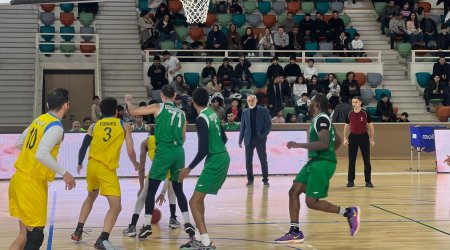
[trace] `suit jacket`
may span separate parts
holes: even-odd
[[[257,111],[256,116],[256,126],[257,134],[260,139],[265,140],[270,132],[272,124],[271,118],[268,111],[265,107],[260,106],[256,106]],[[248,109],[243,111],[241,120],[241,124],[239,138],[239,143],[240,145],[244,139],[244,145],[247,146],[251,143],[251,126],[250,109]]]

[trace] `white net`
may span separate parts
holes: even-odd
[[[182,2],[184,10],[187,20],[187,22],[191,24],[194,23],[205,23],[206,21],[209,5],[210,0],[179,0]]]

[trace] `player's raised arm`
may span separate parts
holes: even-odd
[[[26,139],[28,133],[29,127],[27,127],[22,133],[17,140],[15,144],[15,147],[18,149],[22,149],[22,147]]]
[[[125,135],[125,139],[127,152],[130,160],[134,166],[136,170],[140,170],[140,166],[136,159],[136,153],[134,149],[134,144],[132,136],[132,131],[131,126],[127,123],[124,124]]]
[[[139,115],[156,115],[158,114],[160,109],[160,105],[158,104],[153,104],[148,106],[142,107],[138,107],[134,105],[133,100],[133,96],[129,94],[125,95],[125,101],[126,101],[129,113],[134,116]]]

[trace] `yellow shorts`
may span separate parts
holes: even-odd
[[[99,190],[101,195],[106,196],[121,196],[121,191],[119,181],[115,169],[109,169],[104,165],[95,161],[91,160],[88,163],[86,176],[87,186],[87,191],[91,192]]]
[[[47,181],[34,178],[26,174],[17,171],[12,177],[10,181],[9,192],[9,211],[11,216],[16,217],[29,227],[43,227],[46,225],[47,215],[48,184]]]

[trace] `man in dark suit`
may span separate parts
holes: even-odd
[[[253,162],[253,154],[255,147],[261,163],[261,167],[263,178],[264,187],[269,187],[268,176],[268,167],[266,147],[267,136],[270,132],[272,125],[271,119],[268,110],[264,107],[256,105],[257,101],[257,97],[254,94],[247,97],[249,109],[245,110],[242,115],[239,139],[239,147],[242,147],[242,142],[244,139],[246,160],[247,180],[248,178],[247,187],[252,187],[254,182],[253,167],[252,160]]]
[[[275,116],[277,111],[281,109],[283,109],[284,98],[282,97],[286,96],[286,86],[284,76],[280,74],[276,73],[273,77],[274,77],[273,82],[270,82],[267,86],[268,107],[270,111],[270,114],[272,117]]]

